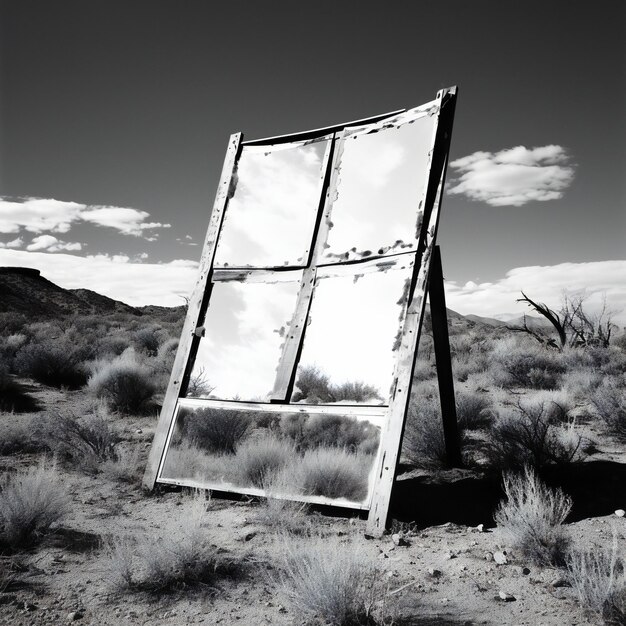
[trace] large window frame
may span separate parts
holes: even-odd
[[[456,87],[440,90],[435,100],[408,111],[402,110],[329,128],[297,134],[245,142],[241,133],[233,134],[230,138],[200,262],[199,274],[190,302],[144,477],[144,486],[150,490],[158,482],[210,488],[215,486],[165,479],[160,474],[179,408],[200,405],[222,407],[242,405],[260,412],[274,413],[281,410],[311,410],[316,413],[336,414],[339,408],[343,413],[369,415],[381,427],[381,441],[376,459],[370,495],[365,503],[353,504],[352,508],[369,510],[368,532],[379,535],[385,527],[392,484],[395,476],[408,405],[414,365],[424,311],[430,263],[435,243],[456,99]],[[382,406],[301,405],[291,402],[318,272],[336,271],[357,273],[362,266],[378,262],[381,267],[406,260],[409,255],[413,260],[410,284],[404,296],[392,382],[388,397]],[[417,220],[417,245],[413,250],[394,253],[371,254],[366,257],[331,261],[323,257],[332,224],[333,203],[337,195],[341,158],[346,140],[358,133],[369,134],[409,122],[425,115],[435,116],[425,184],[415,212]],[[229,200],[235,193],[237,165],[243,149],[305,144],[328,138],[322,166],[321,195],[306,263],[284,267],[215,266],[215,254]],[[206,311],[210,304],[213,284],[224,281],[270,282],[287,269],[302,269],[302,276],[295,309],[282,348],[274,385],[267,402],[241,402],[234,400],[184,398],[199,342],[203,334]],[[264,495],[255,489],[228,489],[236,493]]]

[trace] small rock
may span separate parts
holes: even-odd
[[[408,543],[402,534],[396,533],[391,536],[392,541],[395,546],[406,546],[409,544]]]
[[[507,563],[508,562],[505,551],[496,551],[493,555],[493,560],[495,561],[497,565],[503,565]]]
[[[481,524],[479,524],[475,527],[472,528],[472,532],[484,533],[484,526],[481,522]]]
[[[76,621],[82,619],[83,615],[83,613],[79,611],[73,611],[68,614],[67,619],[69,621]]]
[[[521,571],[522,574],[525,575],[529,575],[531,572],[529,568],[527,567],[523,567]]]
[[[502,590],[500,590],[498,595],[497,598],[498,599],[505,602],[511,602],[516,601],[516,599],[513,595],[506,592]]]
[[[615,511],[615,515],[619,517],[623,517],[626,515],[626,511],[623,509],[618,509]]]
[[[553,579],[550,583],[551,586],[555,588],[563,587],[567,587],[571,586],[568,580],[562,577],[558,576],[557,577]]]
[[[442,575],[442,571],[434,568],[429,568],[428,570],[428,574],[433,578],[440,578]]]
[[[484,557],[486,561],[490,561],[494,560],[494,555],[490,552],[486,552],[484,555]]]
[[[449,560],[457,558],[457,554],[451,551],[447,552],[444,558],[447,560]]]
[[[135,430],[135,433],[138,434],[143,434],[143,430],[140,428],[139,428]]]
[[[257,533],[253,531],[248,533],[244,536],[244,541],[247,542],[251,540],[255,537]]]

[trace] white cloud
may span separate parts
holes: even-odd
[[[48,252],[67,251],[78,251],[82,249],[82,244],[77,242],[65,242],[60,240],[54,236],[50,235],[41,235],[33,238],[31,243],[25,248],[29,251],[42,251],[44,250]]]
[[[0,248],[20,248],[24,245],[24,241],[22,237],[18,237],[6,243],[2,242],[0,242]]]
[[[169,228],[170,224],[145,221],[151,215],[147,212],[131,208],[104,206],[95,206],[52,199],[26,198],[18,201],[0,198],[0,233],[18,233],[23,229],[34,234],[47,233],[67,233],[73,225],[82,221],[114,229],[125,235],[144,236],[144,231],[159,228]]]
[[[556,144],[529,149],[523,146],[519,146],[497,152],[477,152],[451,162],[450,166],[460,174],[459,178],[452,181],[452,187],[448,189],[448,194],[462,194],[473,200],[483,201],[493,206],[521,206],[532,201],[547,201],[561,198],[565,189],[570,185],[574,177],[574,168],[567,164],[569,158],[564,148]]]
[[[135,306],[154,304],[165,306],[176,306],[184,304],[183,296],[189,296],[195,283],[198,266],[197,262],[186,260],[176,260],[169,263],[140,263],[132,262],[127,255],[98,255],[82,257],[65,253],[50,254],[46,252],[29,252],[16,250],[0,249],[0,266],[19,266],[39,269],[44,277],[65,288],[88,288],[110,297]]]
[[[461,287],[453,281],[446,281],[446,301],[450,308],[463,314],[474,314],[487,317],[492,317],[508,313],[516,313],[521,314],[530,312],[528,306],[515,301],[521,297],[522,290],[535,301],[543,302],[553,309],[559,310],[564,293],[575,294],[585,294],[587,308],[591,311],[598,311],[602,306],[604,295],[610,310],[614,312],[614,321],[621,325],[626,325],[626,261],[598,261],[600,262],[563,263],[551,266],[532,266],[516,268],[506,273],[505,277],[495,282],[477,283],[470,281]]]

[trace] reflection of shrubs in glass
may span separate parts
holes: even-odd
[[[306,495],[321,496],[332,498],[343,498],[355,501],[361,501],[366,497],[368,489],[368,476],[373,460],[371,455],[353,454],[339,448],[316,448],[305,452],[295,471],[300,475],[295,481]]]
[[[270,435],[264,435],[260,437],[250,437],[237,446],[235,463],[245,482],[258,487],[264,487],[269,484],[279,469],[295,459],[296,453],[294,445],[289,440],[276,438]]]
[[[254,418],[250,413],[243,411],[226,411],[219,409],[208,408],[195,410],[190,410],[182,408],[178,416],[176,441],[185,440],[207,452],[235,454],[237,443],[247,434],[254,422]]]
[[[346,402],[350,401],[360,403],[381,399],[379,391],[373,386],[360,381],[348,382],[337,385],[330,383],[329,377],[321,372],[316,366],[303,366],[298,371],[298,378],[296,383],[297,391],[293,391],[292,402],[300,402],[304,400],[311,404],[341,402]]]

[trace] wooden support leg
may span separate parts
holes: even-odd
[[[441,255],[439,246],[435,246],[431,263],[429,282],[429,296],[435,354],[442,418],[447,460],[450,467],[458,467],[462,466],[460,443],[457,421],[454,388],[451,360],[445,299]]]

